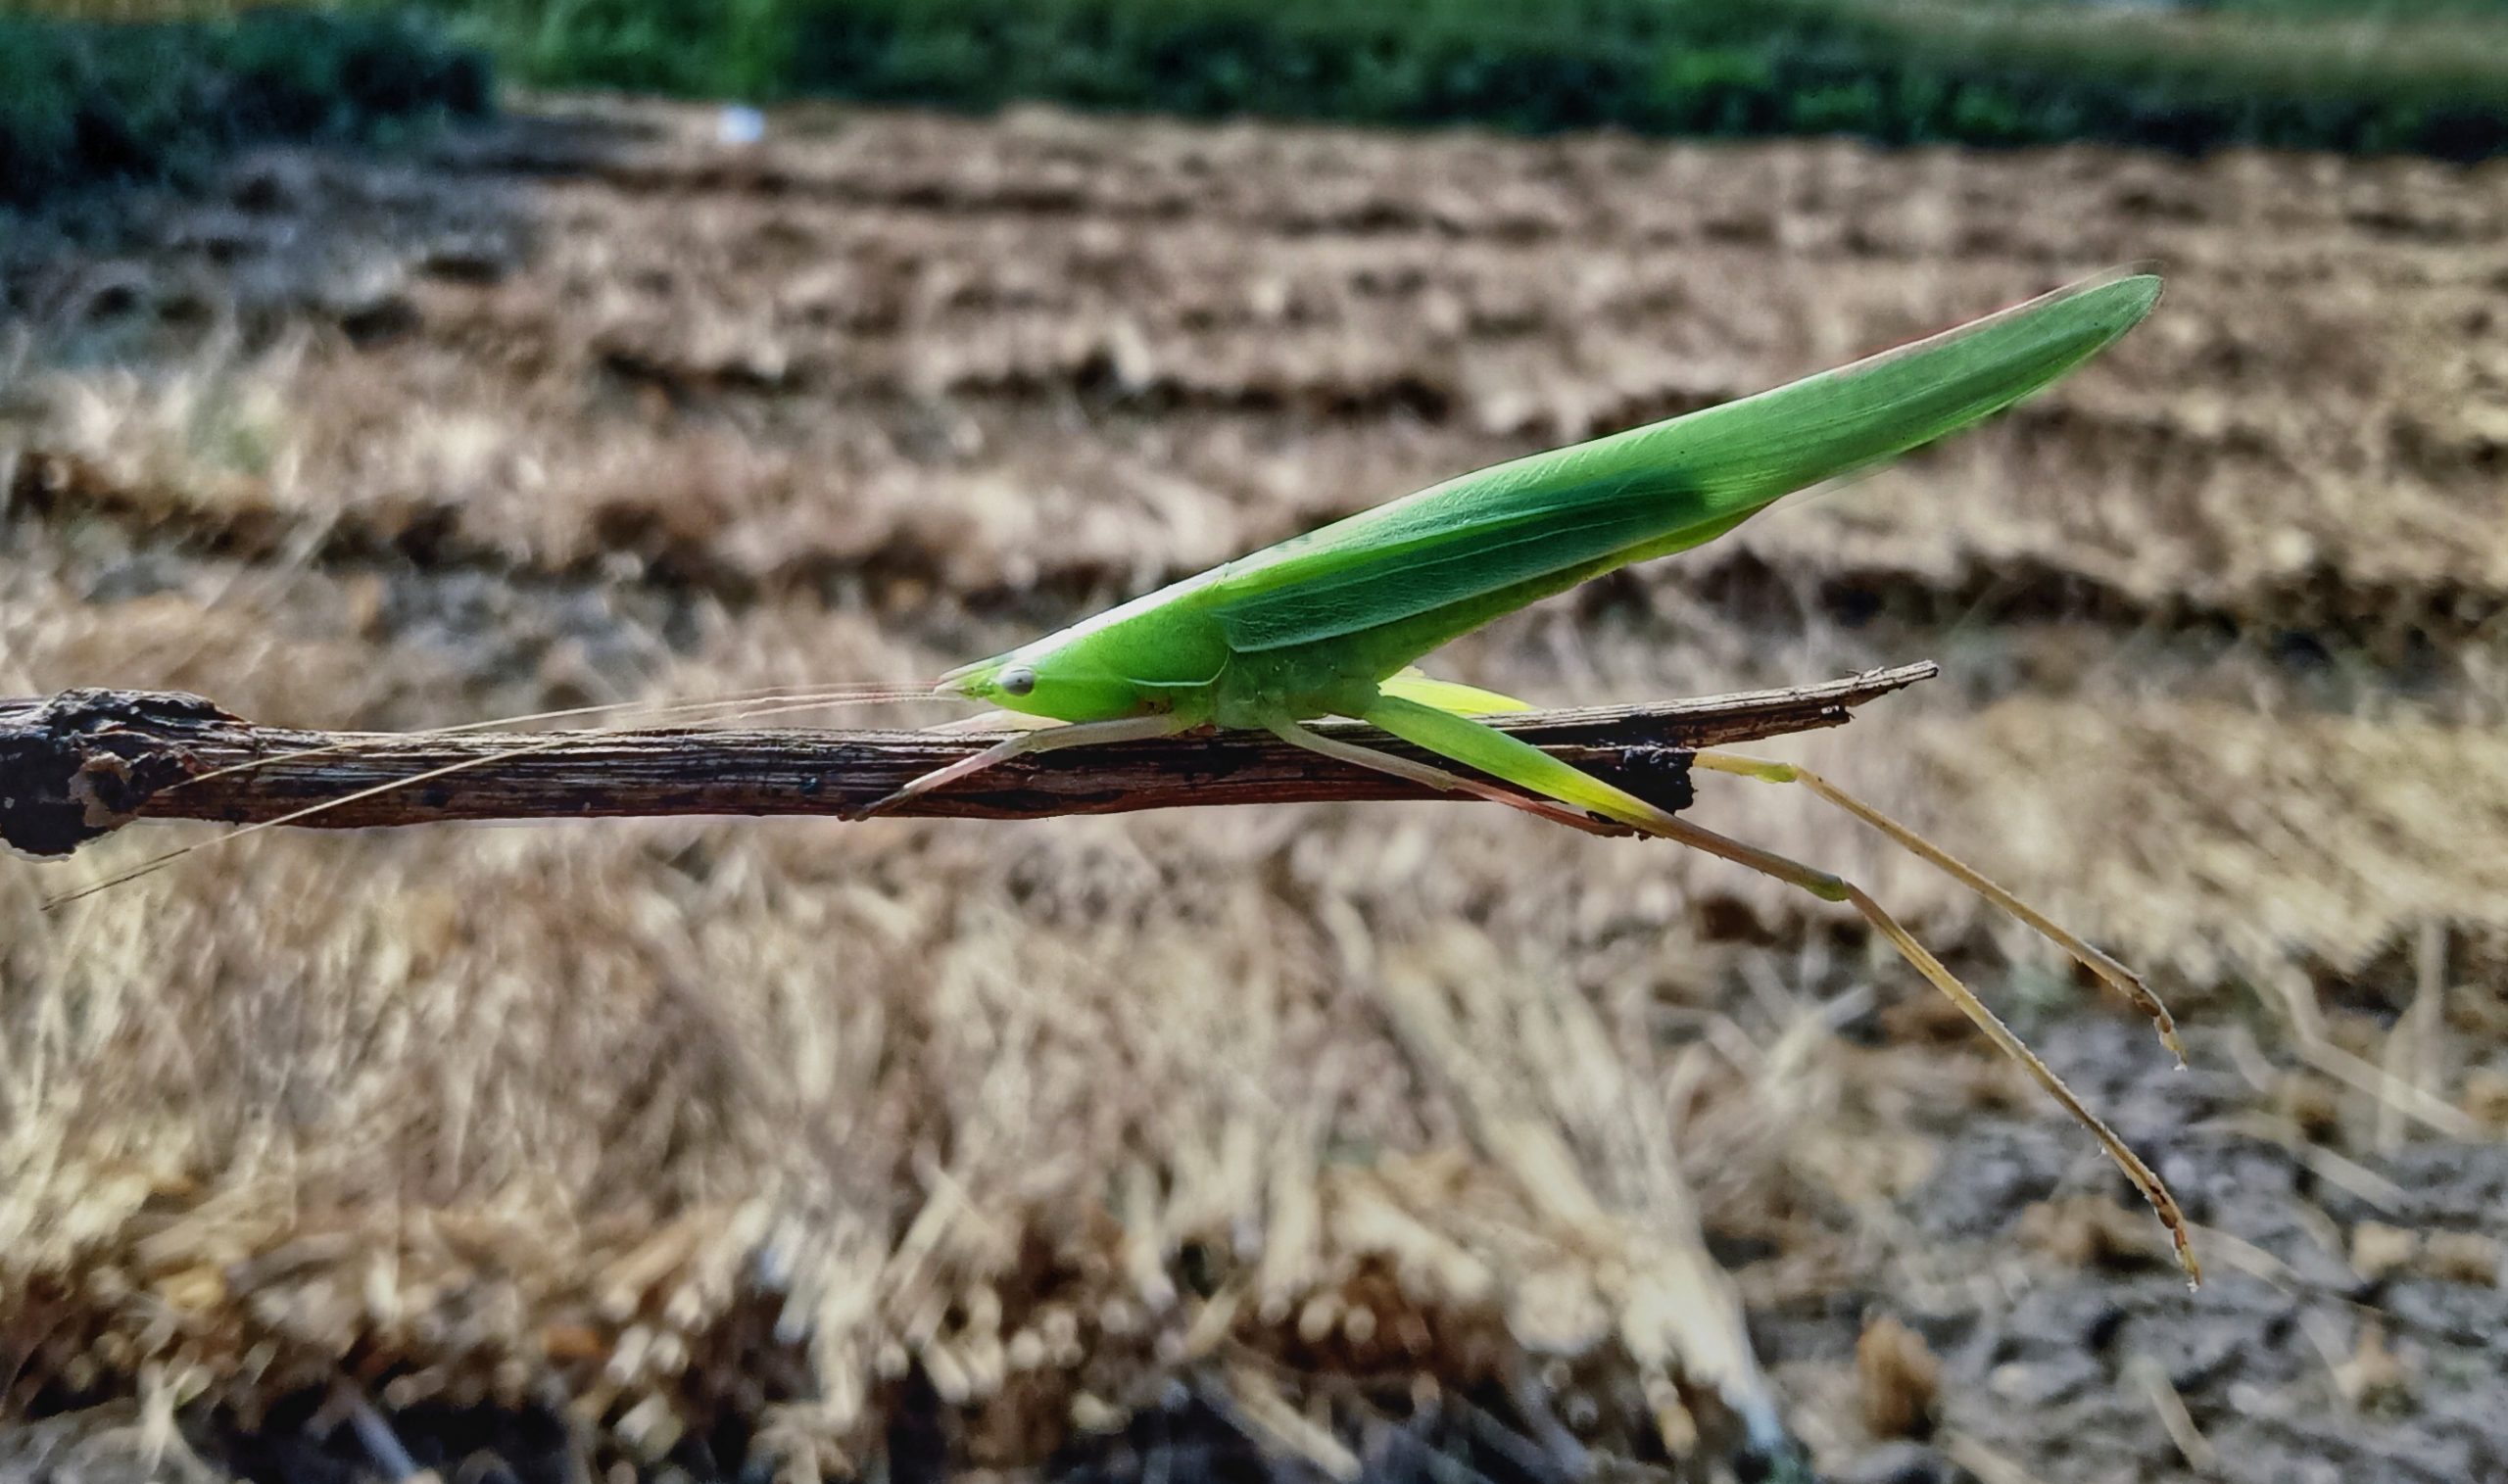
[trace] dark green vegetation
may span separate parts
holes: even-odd
[[[0,18],[0,203],[22,204],[65,187],[119,179],[179,177],[233,144],[269,138],[374,137],[439,118],[482,115],[491,105],[491,71],[484,55],[455,47],[426,25],[390,16],[269,10],[228,19],[104,25],[27,17]]]
[[[2187,152],[2243,144],[2476,159],[2508,153],[2508,4],[2500,0],[2234,0],[2185,15],[2128,12],[2056,0],[350,0],[322,9],[249,12],[232,18],[108,26],[0,18],[0,202],[27,200],[73,181],[177,173],[246,138],[372,135],[423,118],[483,112],[490,95],[489,54],[526,82],[761,99],[821,96],[985,111],[1019,99],[1204,117],[1241,115],[1408,125],[1470,123],[1532,132],[1606,126],[1671,135],[1854,134],[1885,143],[2041,144],[2090,139]],[[97,14],[98,7],[57,0],[56,14]]]
[[[2241,0],[2220,14],[2147,14],[2053,3],[1882,3],[1878,0],[419,0],[532,81],[767,98],[815,95],[985,110],[1021,98],[1204,117],[1240,114],[1395,124],[1479,123],[1530,132],[1614,125],[1649,133],[1737,135],[1851,133],[1889,143],[2039,144],[2085,138],[2193,152],[2239,143],[2477,159],[2508,151],[2508,6],[2464,0],[2379,4],[2329,0]]]

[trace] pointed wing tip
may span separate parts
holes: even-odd
[[[2163,295],[2164,281],[2147,263],[2134,263],[2081,279],[1946,334],[2025,319],[2063,323],[2069,336],[2085,336],[2093,351],[2113,343],[2146,319]]]
[[[2118,297],[2134,304],[2138,309],[2137,318],[2147,313],[2163,295],[2164,282],[2161,276],[2147,264],[2138,264],[2116,271],[2110,277]]]
[[[2111,299],[2115,321],[2103,339],[2111,341],[2140,324],[2153,310],[2162,296],[2164,285],[2158,274],[2145,271],[2123,273],[2101,287]]]
[[[1985,336],[2008,334],[2024,324],[2048,330],[2092,354],[2116,341],[2143,321],[2155,307],[2163,292],[2163,281],[2147,263],[2118,266],[2057,287],[1986,315],[1878,353],[1853,365],[1837,368],[1837,375],[1870,373],[1963,342],[1972,343]]]
[[[2074,302],[2096,298],[2121,311],[2124,329],[2140,322],[2156,306],[2164,291],[2164,282],[2152,263],[2138,263],[2115,267],[2056,290],[2043,298],[2040,302]]]

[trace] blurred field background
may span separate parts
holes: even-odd
[[[1830,1476],[1872,1481],[2508,1477],[2508,168],[2496,5],[1791,6],[1760,31],[1718,7],[1392,6],[1356,21],[1304,4],[441,3],[425,18],[56,2],[0,22],[0,695],[90,685],[182,688],[274,724],[413,728],[589,702],[931,673],[1455,470],[1749,393],[2122,261],[2155,260],[2169,297],[2111,356],[1987,430],[1475,635],[1441,670],[1561,705],[1780,685],[1929,656],[1945,677],[1781,746],[1902,815],[2146,969],[2190,1026],[2194,1068],[1953,887],[1792,791],[1710,780],[1697,819],[1859,878],[1984,988],[2186,1196],[2213,1280],[2190,1297],[2145,1214],[2091,1145],[1852,921],[1710,862],[1452,804],[1210,811],[1040,824],[590,824],[347,838],[266,835],[52,916],[40,899],[191,835],[154,828],[65,864],[0,866],[0,1479],[662,1479],[1729,1477],[1714,1383],[1765,1378]],[[726,138],[723,97],[775,104],[760,143]],[[489,110],[489,63],[535,87]]]

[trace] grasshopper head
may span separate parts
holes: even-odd
[[[1145,702],[1142,689],[1062,650],[1031,646],[952,670],[940,679],[937,694],[959,695],[1008,710],[1077,723],[1140,715],[1162,707]]]

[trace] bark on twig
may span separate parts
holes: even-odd
[[[308,827],[340,829],[463,821],[678,815],[833,815],[864,804],[994,740],[981,735],[888,731],[666,729],[524,734],[330,733],[260,727],[183,694],[76,690],[46,698],[0,700],[0,841],[31,854],[60,855],[134,820],[271,821],[311,805],[427,773],[441,776],[342,804],[302,821]],[[898,814],[1011,819],[1191,805],[1452,796],[1299,749],[1265,734],[1224,733],[1060,750],[1015,761],[911,802]],[[1671,809],[1689,803],[1688,750],[1843,724],[1855,706],[1936,674],[1926,661],[1816,685],[1632,706],[1536,712],[1494,719],[1495,724]],[[1419,750],[1353,723],[1318,728],[1416,757]]]

